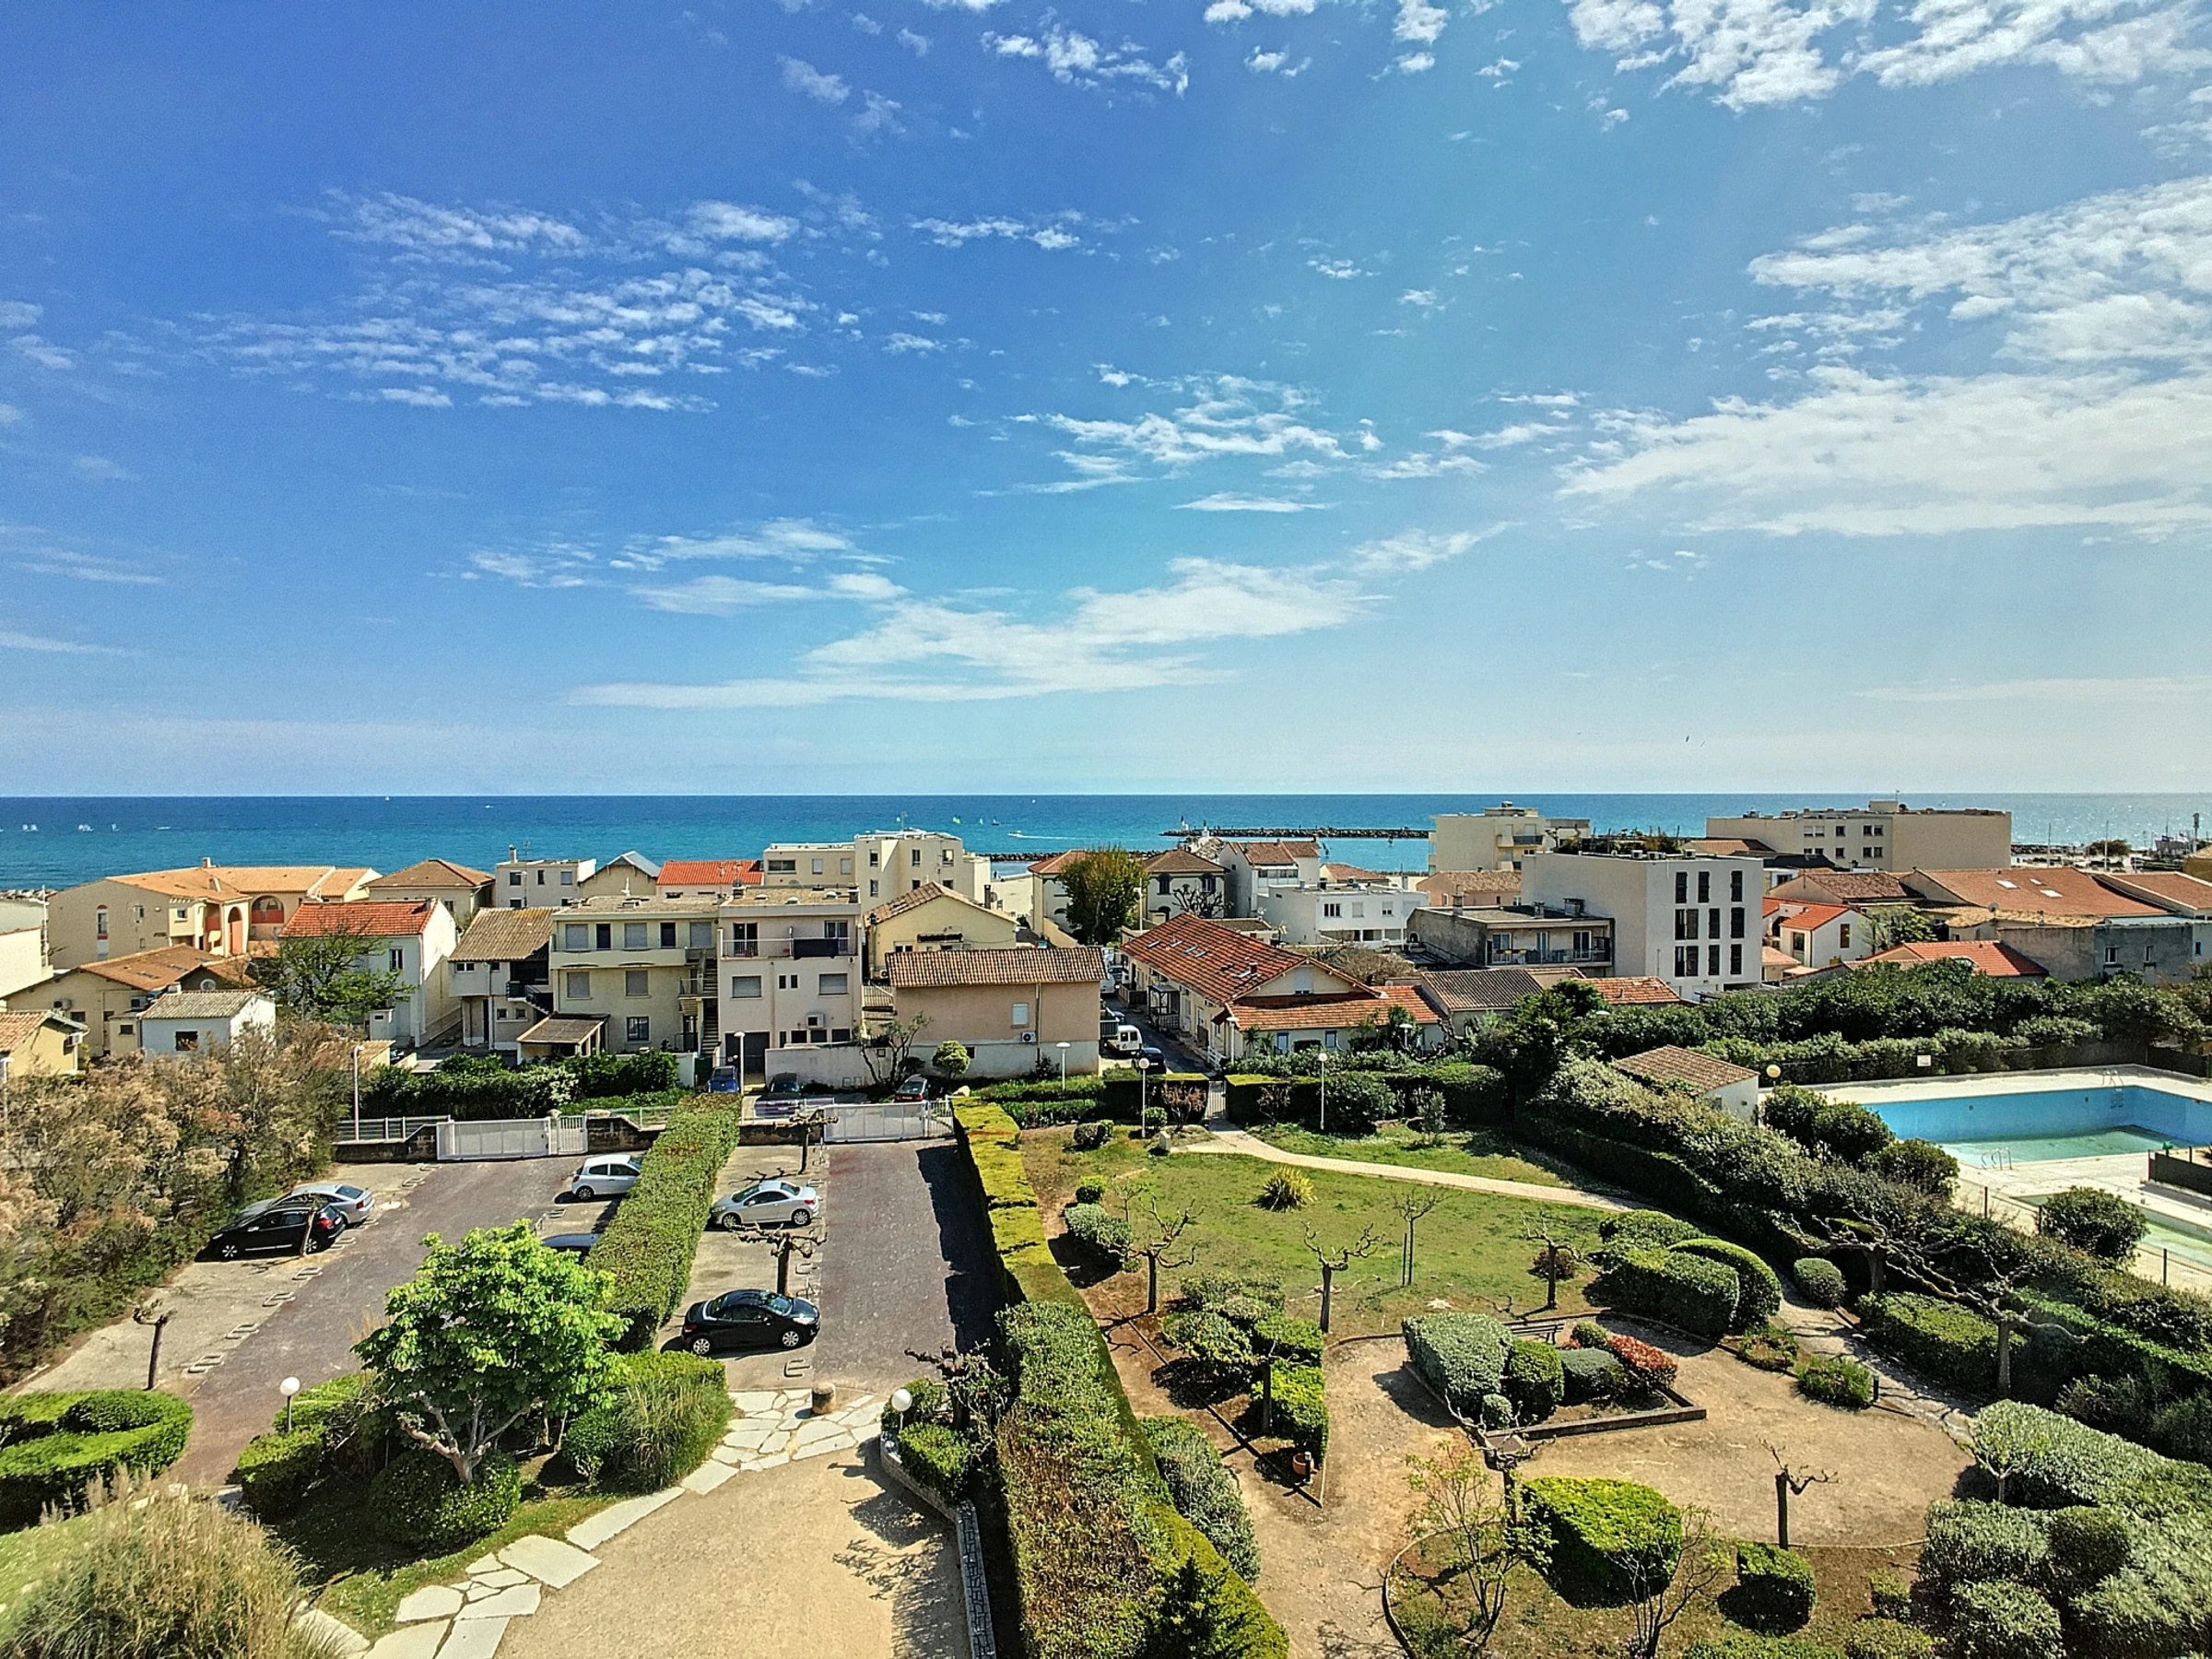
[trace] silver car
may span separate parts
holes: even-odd
[[[715,1200],[711,1208],[710,1225],[734,1230],[745,1227],[784,1226],[796,1229],[810,1225],[818,1217],[819,1202],[816,1189],[781,1179],[770,1179]]]
[[[635,1159],[624,1156],[589,1158],[573,1174],[559,1197],[584,1201],[626,1194],[637,1183],[641,1166]]]
[[[348,1228],[358,1227],[367,1220],[374,1211],[375,1202],[372,1193],[355,1185],[330,1182],[300,1183],[290,1189],[279,1202],[284,1203],[301,1198],[314,1198],[338,1213]]]

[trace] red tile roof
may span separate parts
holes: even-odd
[[[1241,1029],[1249,1032],[1290,1030],[1348,1030],[1364,1023],[1383,1024],[1393,1006],[1404,1009],[1418,1026],[1439,1025],[1440,1017],[1414,986],[1390,985],[1356,993],[1244,998],[1230,1005],[1218,1021],[1233,1015]]]
[[[657,885],[663,887],[686,888],[731,888],[741,885],[760,886],[762,881],[762,862],[758,859],[706,859],[702,860],[669,860],[661,865]]]
[[[1772,895],[1787,900],[1806,899],[1814,901],[1872,902],[1908,902],[1912,895],[1897,877],[1886,873],[1813,870],[1778,885]]]
[[[420,935],[441,909],[435,901],[360,900],[302,904],[281,928],[281,936],[288,938],[347,934],[365,938],[383,938]]]
[[[1030,873],[1041,876],[1056,876],[1070,862],[1086,854],[1090,849],[1069,849],[1030,863],[1027,867]]]
[[[1779,918],[1783,927],[1794,927],[1808,933],[1841,918],[1857,914],[1850,906],[1832,904],[1804,904]]]
[[[1191,874],[1224,874],[1223,865],[1191,852],[1186,848],[1179,847],[1148,856],[1143,862],[1147,876]]]
[[[894,990],[982,986],[1025,986],[1088,982],[1097,986],[1104,975],[1103,953],[1093,947],[1054,948],[958,949],[935,951],[904,951],[894,954],[887,964],[889,982]]]
[[[1740,1065],[1688,1049],[1669,1045],[1613,1061],[1614,1068],[1641,1080],[1660,1084],[1680,1083],[1700,1090],[1709,1090],[1756,1079],[1756,1073]]]
[[[2181,912],[2212,913],[2212,884],[2181,870],[2119,872],[2099,877],[2104,884],[2131,896],[2148,895],[2151,900],[2178,906]]]
[[[1614,1006],[1681,1004],[1685,1001],[1663,980],[1653,976],[1605,977],[1592,976],[1590,981],[1602,999]]]
[[[207,971],[223,980],[242,981],[248,973],[247,963],[238,959],[217,958],[189,946],[173,946],[79,964],[73,971],[85,971],[139,991],[166,989],[194,972]]]
[[[1857,969],[1877,964],[1909,967],[1933,962],[1965,961],[1975,972],[1995,977],[2046,977],[2046,970],[2008,945],[1996,941],[1924,942],[1904,943],[1873,954],[1851,965]]]
[[[493,880],[492,875],[441,858],[434,857],[420,861],[399,871],[377,877],[365,885],[371,890],[428,886],[480,888]]]
[[[1316,840],[1301,840],[1290,841],[1224,841],[1223,846],[1236,848],[1250,864],[1256,865],[1291,865],[1300,858],[1318,859],[1322,852]]]
[[[1491,871],[1435,872],[1416,882],[1415,888],[1434,900],[1456,895],[1489,898],[1518,898],[1523,879],[1519,871]]]
[[[2158,907],[2126,896],[2102,885],[2089,872],[2071,867],[2015,865],[1985,870],[1914,870],[1910,882],[1926,896],[2010,912],[2091,918],[2156,916],[2168,913]]]
[[[1251,989],[1303,967],[1342,982],[1345,977],[1307,957],[1257,941],[1200,917],[1180,915],[1135,936],[1124,947],[1125,955],[1165,977],[1192,989],[1217,1005],[1228,1005]]]

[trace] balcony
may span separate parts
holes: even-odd
[[[726,943],[722,947],[722,957],[733,959],[781,959],[853,957],[858,953],[851,938],[791,937],[779,939]]]
[[[1493,948],[1485,958],[1488,966],[1588,965],[1609,963],[1612,959],[1610,944],[1594,946],[1583,950],[1566,949],[1524,950]]]

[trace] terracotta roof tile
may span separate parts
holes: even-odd
[[[899,952],[891,957],[887,969],[893,990],[976,986],[1018,986],[1101,982],[1104,974],[1103,953],[1094,948],[965,949]]]
[[[81,1034],[82,1027],[67,1015],[50,1009],[11,1013],[0,1011],[0,1054],[11,1054],[29,1041],[38,1030],[51,1019],[58,1020]]]
[[[1263,984],[1302,967],[1343,978],[1307,957],[1258,941],[1202,918],[1185,914],[1172,918],[1135,936],[1124,947],[1125,955],[1180,984],[1187,985],[1216,1005],[1227,1005],[1253,986]]]
[[[1613,1061],[1613,1068],[1643,1081],[1659,1084],[1681,1083],[1700,1090],[1710,1090],[1755,1079],[1758,1074],[1743,1066],[1688,1049],[1669,1045]]]
[[[965,896],[935,883],[925,883],[870,910],[865,914],[864,924],[872,926],[939,900],[948,900],[969,908],[988,913],[987,907],[979,905]]]
[[[1147,876],[1188,874],[1196,875],[1220,875],[1225,873],[1222,865],[1191,852],[1187,848],[1178,847],[1149,856],[1144,860],[1144,867]]]
[[[1525,969],[1506,968],[1423,971],[1417,981],[1438,1005],[1450,1013],[1498,1012],[1509,1009],[1524,996],[1541,992],[1546,983]]]
[[[165,989],[193,972],[207,971],[225,980],[242,980],[246,972],[246,963],[236,959],[214,957],[191,946],[174,946],[79,964],[72,971],[89,972],[138,991]]]
[[[1816,893],[1827,895],[1836,902],[1907,902],[1913,895],[1897,877],[1886,873],[1820,870],[1792,878],[1773,888],[1773,895],[1785,899],[1814,898]]]
[[[1291,865],[1300,859],[1320,859],[1321,850],[1318,841],[1312,839],[1288,841],[1223,841],[1222,846],[1235,848],[1243,855],[1247,863],[1256,865]]]
[[[660,866],[658,885],[674,888],[731,888],[742,885],[759,886],[762,882],[762,862],[759,859],[707,859],[703,860],[668,860]]]
[[[256,1002],[265,1003],[270,1000],[264,992],[246,990],[225,991],[194,992],[171,991],[159,998],[144,1011],[142,1018],[148,1019],[185,1018],[232,1018]]]
[[[428,886],[480,888],[493,879],[491,874],[458,865],[451,861],[434,857],[420,861],[397,872],[379,877],[366,884],[369,890]]]
[[[1490,900],[1519,897],[1523,878],[1518,871],[1457,871],[1432,873],[1415,883],[1416,889],[1429,896],[1432,901],[1455,895]]]
[[[1879,964],[1910,967],[1934,962],[1963,961],[1977,972],[1994,977],[2046,978],[2046,970],[2013,947],[1999,941],[1906,942],[1870,955],[1851,964],[1855,969]]]
[[[452,957],[458,961],[520,960],[549,947],[553,912],[547,908],[534,908],[478,910],[455,946]]]
[[[2156,906],[2126,896],[2100,884],[2089,872],[2072,867],[2013,866],[1983,870],[1914,870],[1909,881],[1926,895],[2011,912],[2090,918],[2152,916],[2167,913]]]
[[[383,938],[420,935],[442,908],[435,901],[356,900],[301,905],[284,924],[280,934],[286,938],[348,934],[366,938]]]
[[[1382,1024],[1393,1006],[1404,1009],[1418,1026],[1434,1026],[1441,1022],[1437,1013],[1413,986],[1394,985],[1342,994],[1244,998],[1232,1003],[1218,1019],[1224,1020],[1233,1013],[1241,1029],[1250,1032],[1297,1030],[1348,1030],[1364,1023]]]
[[[1591,976],[1590,981],[1602,999],[1613,1006],[1677,1005],[1685,1002],[1664,980],[1652,976],[1609,977]]]

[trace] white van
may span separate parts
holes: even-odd
[[[636,1184],[640,1172],[640,1165],[633,1158],[623,1156],[592,1158],[578,1168],[559,1197],[585,1201],[625,1194]]]
[[[1119,1024],[1102,1046],[1110,1053],[1124,1058],[1133,1058],[1140,1053],[1144,1046],[1142,1033],[1135,1025],[1124,1022]]]

